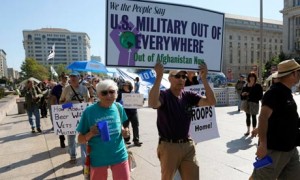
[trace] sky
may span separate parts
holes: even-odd
[[[0,49],[2,49],[6,52],[7,66],[16,70],[20,71],[20,67],[25,58],[25,53],[22,42],[23,40],[23,30],[34,30],[44,28],[61,28],[76,32],[84,32],[88,34],[90,38],[91,48],[91,55],[101,56],[104,63],[105,51],[105,36],[106,0],[87,0],[85,1],[79,0],[1,0],[0,13],[1,20],[0,33]],[[191,5],[197,7],[225,13],[255,17],[260,17],[260,0],[241,1],[237,0],[153,0],[152,1],[168,2],[169,3]],[[282,15],[279,11],[283,9],[283,4],[284,0],[263,0],[263,18],[282,21]]]

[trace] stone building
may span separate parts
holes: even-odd
[[[260,53],[260,19],[258,18],[242,16],[237,15],[225,14],[225,19],[223,53],[223,66],[222,70],[229,80],[237,80],[240,74],[247,74],[252,71],[258,73],[259,69]],[[263,65],[269,60],[273,57],[278,55],[282,52],[283,48],[283,39],[282,41],[283,26],[281,21],[271,20],[267,19],[263,19],[263,57],[262,61]]]
[[[31,30],[23,30],[23,45],[25,50],[25,54],[26,58],[29,57],[36,59],[38,63],[45,65],[52,65],[65,64],[67,65],[74,61],[86,60],[90,60],[91,55],[90,54],[90,40],[89,36],[85,33],[81,32],[72,32],[68,30],[64,29],[56,28],[41,28],[43,29]],[[55,55],[54,59],[47,60],[50,51],[55,43]]]

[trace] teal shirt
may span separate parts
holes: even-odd
[[[89,128],[94,125],[101,121],[107,121],[109,127],[110,141],[105,142],[101,139],[100,135],[95,136],[90,139],[88,143],[91,147],[91,151],[90,155],[92,167],[98,167],[112,165],[117,164],[124,161],[128,159],[128,156],[126,148],[121,132],[122,125],[124,121],[128,119],[126,114],[123,108],[120,104],[113,103],[109,108],[100,107],[98,103],[89,106],[84,110],[79,123],[76,130],[83,135],[89,132]]]

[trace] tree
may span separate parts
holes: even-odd
[[[69,74],[71,71],[67,69],[65,64],[61,64],[57,65],[57,67],[55,69],[59,76],[60,75],[61,75],[62,72],[66,72],[64,73]]]
[[[35,59],[31,58],[26,58],[24,62],[22,63],[21,68],[21,74],[23,78],[23,79],[27,79],[31,77],[33,77],[37,79],[42,80],[48,79],[49,75],[48,69],[42,65],[38,63]]]

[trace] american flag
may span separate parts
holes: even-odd
[[[53,44],[52,48],[49,53],[47,60],[49,60],[55,57],[55,44]]]

